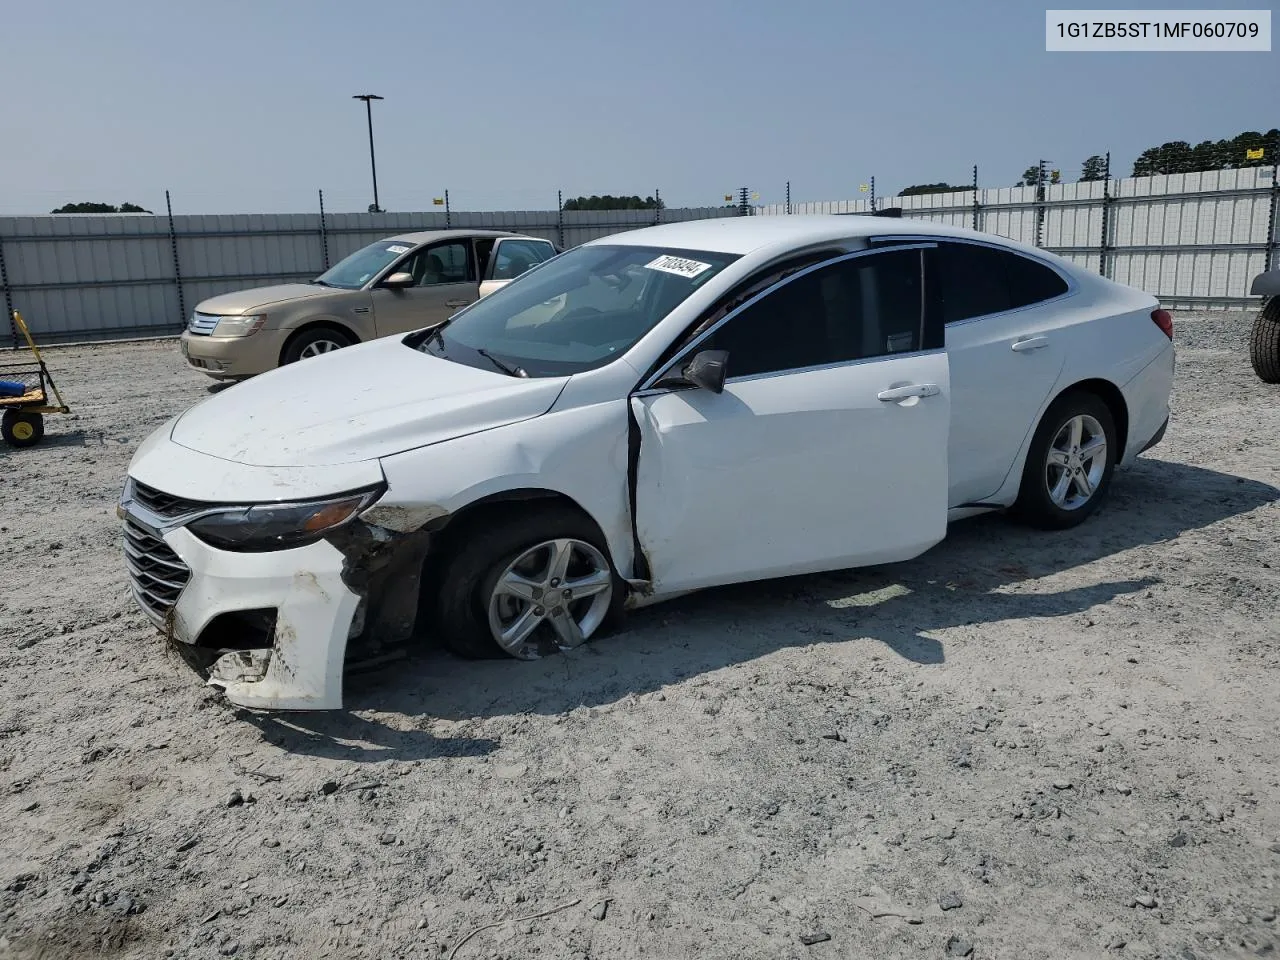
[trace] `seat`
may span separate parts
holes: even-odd
[[[444,274],[444,265],[438,255],[431,253],[425,259],[425,268],[423,276],[419,281],[419,285],[439,284],[446,281]]]

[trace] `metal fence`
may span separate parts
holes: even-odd
[[[140,215],[0,217],[0,289],[6,310],[22,309],[39,340],[48,343],[177,334],[197,302],[219,293],[265,284],[308,280],[359,247],[394,233],[449,227],[507,229],[544,237],[567,248],[610,233],[666,222],[750,214],[862,213],[900,206],[903,216],[969,227],[1044,247],[1114,279],[1150,291],[1171,307],[1230,308],[1249,306],[1248,286],[1253,275],[1279,263],[1280,189],[1273,167],[1032,187],[998,188],[916,196],[797,204],[624,211],[573,211],[378,213],[206,216]],[[17,343],[12,327],[0,323],[0,347]]]
[[[765,214],[856,214],[901,207],[902,216],[972,228],[1038,246],[1118,281],[1148,291],[1172,308],[1242,308],[1257,302],[1247,294],[1253,275],[1280,264],[1280,187],[1275,166],[1030,187],[980,189],[957,192],[846,201],[768,205],[757,210]]]
[[[198,302],[224,292],[269,284],[308,281],[358,248],[393,234],[443,228],[505,229],[546,238],[566,248],[621,231],[670,222],[739,215],[737,208],[693,208],[660,210],[282,214],[157,216],[143,215],[0,217],[0,284],[8,317],[14,308],[21,310],[38,342],[50,343],[177,335]],[[0,348],[18,343],[11,324],[0,324]]]

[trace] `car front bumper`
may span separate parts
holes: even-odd
[[[184,528],[166,529],[163,521],[128,499],[119,508],[123,519],[125,561],[135,602],[191,664],[208,663],[208,684],[221,688],[230,702],[248,708],[292,710],[324,710],[342,707],[342,684],[347,642],[362,599],[343,582],[344,555],[325,540],[300,548],[263,553],[232,553],[209,546]],[[267,625],[247,630],[247,622]]]
[[[236,379],[258,375],[277,367],[282,347],[288,331],[264,329],[248,336],[240,337],[222,337],[194,334],[188,329],[180,336],[180,348],[184,358],[190,367],[216,379]]]

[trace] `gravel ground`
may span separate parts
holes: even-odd
[[[1280,394],[1253,378],[1243,345],[1249,318],[1231,313],[1179,317],[1180,365],[1169,437],[1117,480],[1106,508],[1082,528],[1055,536],[1021,529],[996,516],[963,522],[929,554],[908,564],[716,590],[637,613],[625,633],[548,661],[464,663],[436,651],[356,683],[345,714],[261,716],[233,710],[174,658],[128,599],[113,507],[131,451],[152,428],[208,391],[167,342],[50,350],[48,357],[76,414],[50,418],[43,446],[0,453],[0,957],[508,958],[1139,957],[1247,957],[1279,948],[1280,774],[1277,602]]]

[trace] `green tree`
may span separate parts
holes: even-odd
[[[1245,131],[1229,139],[1200,141],[1194,147],[1185,141],[1173,141],[1143,151],[1134,163],[1132,176],[1147,176],[1274,165],[1280,157],[1280,129],[1273,128],[1264,133],[1256,131]],[[1250,153],[1260,151],[1263,155],[1250,157]]]
[[[1082,169],[1080,181],[1085,182],[1103,180],[1106,175],[1106,162],[1105,158],[1099,155],[1092,155],[1086,159],[1082,165]]]
[[[899,192],[898,196],[924,195],[938,193],[971,191],[975,188],[971,185],[951,185],[945,182],[912,185],[904,188]]]
[[[125,203],[118,206],[103,203],[89,202],[80,202],[78,203],[68,203],[61,207],[52,211],[53,214],[81,214],[104,213],[145,213],[150,214],[151,212],[135,204]]]
[[[636,196],[593,195],[589,197],[582,196],[564,201],[563,208],[566,211],[599,210],[645,210],[664,209],[665,205],[662,201],[651,196],[644,198]]]
[[[1039,181],[1039,165],[1034,165],[1029,167],[1024,171],[1020,180],[1015,186],[1036,186]]]

